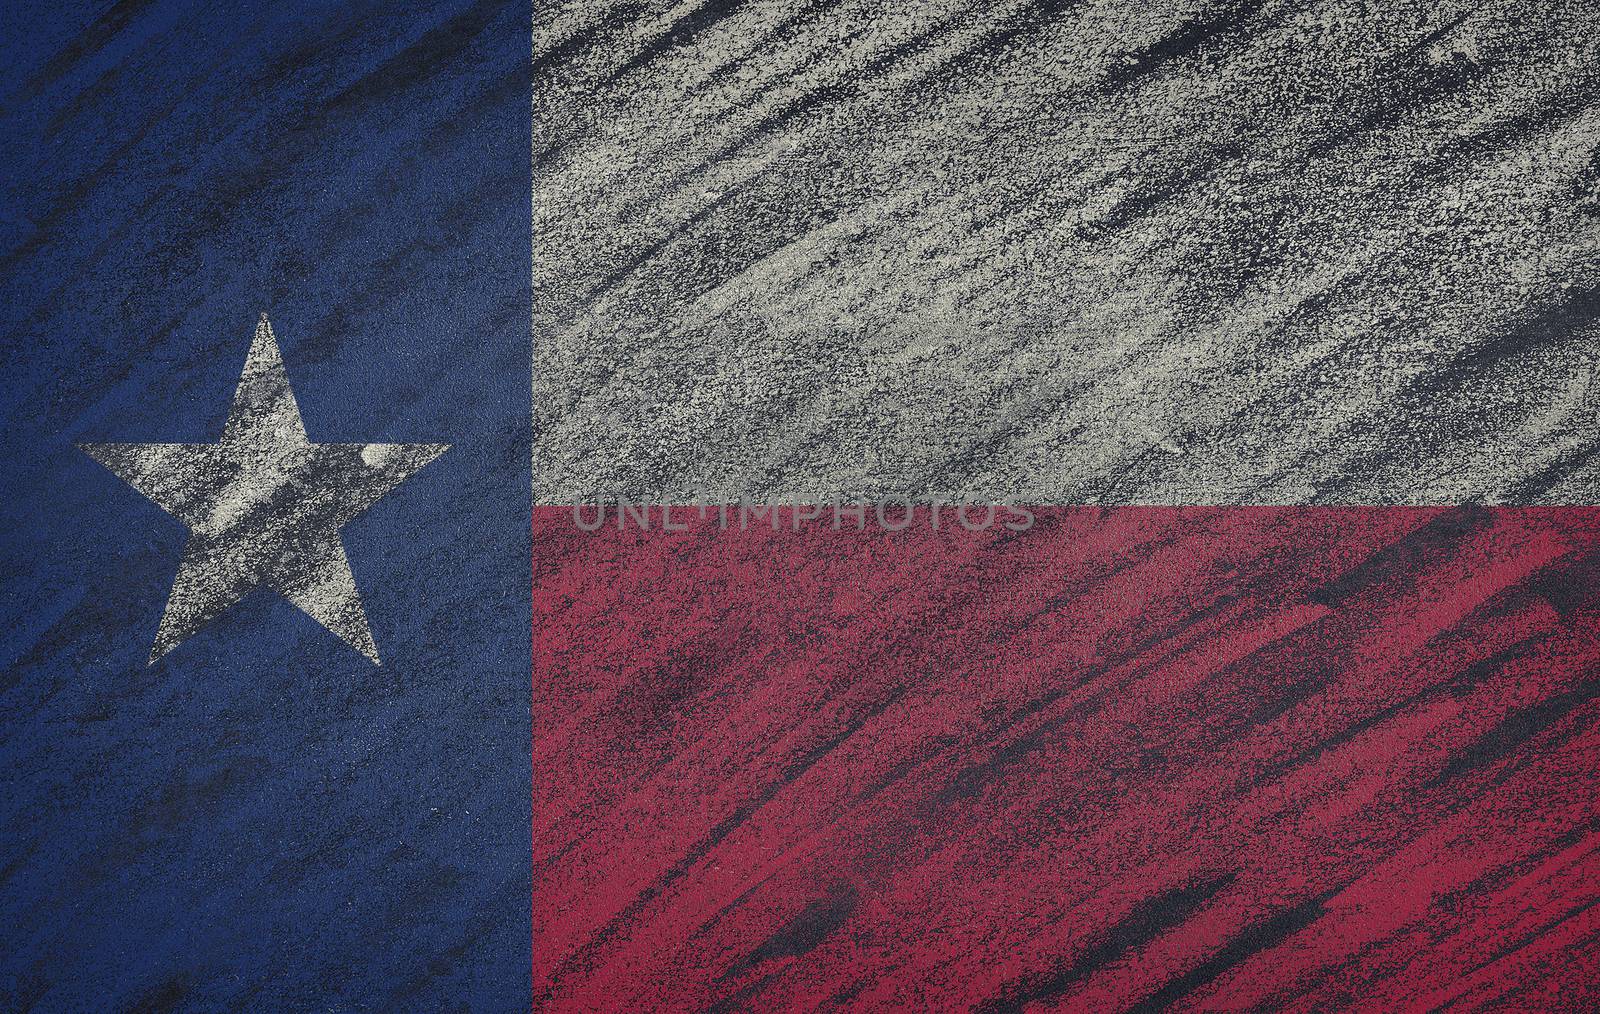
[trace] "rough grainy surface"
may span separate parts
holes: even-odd
[[[0,626],[0,1011],[195,1011],[526,1010],[528,991],[529,122],[528,9],[495,0],[241,4],[199,0],[0,2]],[[230,413],[261,311],[269,312],[307,446],[298,446],[268,369],[247,377],[248,416]],[[348,444],[451,444],[451,448],[352,518],[351,512],[412,461],[355,461]],[[318,539],[334,523],[379,667],[288,600],[295,597],[362,645],[340,573],[317,572],[335,547]],[[246,596],[150,661],[180,571],[176,635],[259,577],[268,585]],[[192,445],[159,453],[195,468],[145,469],[155,458],[116,445]],[[84,444],[180,516],[138,493],[77,445]],[[297,503],[277,484],[290,476],[311,481]],[[209,500],[219,512],[181,516]]]
[[[1557,0],[1504,2],[1014,3],[716,0],[670,4],[620,1],[534,5],[535,497],[550,505],[619,495],[655,501],[746,496],[803,500],[895,493],[1066,503],[1600,502],[1600,256],[1599,8]]]
[[[256,329],[238,389],[219,441],[207,443],[89,443],[79,447],[186,525],[189,539],[150,654],[154,662],[261,586],[278,592],[376,664],[381,661],[338,530],[446,449],[448,444],[320,444],[309,441],[268,319],[263,315]]]
[[[1600,518],[1596,509],[1049,508],[1021,534],[919,521],[898,534],[810,524],[726,529],[682,511],[686,531],[578,530],[565,509],[535,510],[534,997],[538,1011],[1409,1010],[1593,1011],[1600,998]]]

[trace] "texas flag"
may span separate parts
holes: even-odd
[[[642,0],[244,4],[127,0],[6,7],[0,174],[0,591],[0,1011],[499,1011],[1590,1010],[1600,1008],[1600,67],[1594,5],[1520,0],[1491,3]]]

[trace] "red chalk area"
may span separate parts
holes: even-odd
[[[1600,509],[1040,508],[1026,532],[917,523],[895,533],[810,523],[739,529],[684,511],[685,531],[579,530],[570,508],[539,508],[534,517],[533,832],[534,999],[539,1010],[1019,1009],[1031,1005],[1100,1009],[1139,1005],[1425,1008],[1454,1001],[1538,1009],[1593,1005],[1600,986]]]

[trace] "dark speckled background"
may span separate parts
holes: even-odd
[[[524,1009],[528,992],[528,462],[529,222],[528,13],[520,4],[447,2],[414,5],[130,2],[9,5],[0,14],[6,57],[0,73],[0,217],[1,574],[5,628],[0,635],[0,1009]],[[75,441],[214,441],[220,433],[259,312],[270,312],[311,440],[449,442],[453,450],[345,528],[344,541],[384,663],[379,669],[278,596],[258,592],[150,668],[145,663],[184,543],[183,526],[72,446]]]
[[[1144,0],[576,0],[532,5],[514,2],[133,3],[5,4],[0,82],[0,582],[0,1010],[505,1010],[870,1008],[1441,1005],[1592,1008],[1600,954],[1595,561],[1600,483],[1600,127],[1596,5],[1575,0]],[[448,443],[453,449],[343,530],[382,668],[273,595],[258,592],[148,668],[145,663],[184,543],[183,527],[72,445],[216,439],[259,312],[269,312],[312,441]],[[563,506],[600,497],[814,500],[884,495],[1051,504],[1030,533],[779,531],[579,534]],[[530,604],[530,485],[540,509]],[[1542,503],[1554,511],[1412,508]]]

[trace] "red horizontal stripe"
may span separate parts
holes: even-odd
[[[902,532],[836,530],[825,519],[741,529],[683,510],[684,531],[579,530],[568,508],[535,513],[534,846],[535,1006],[547,1010],[910,1008],[1120,1007],[1142,1003],[1427,1006],[1451,1002],[1567,1005],[1600,982],[1600,701],[1600,509],[1040,508],[1029,530],[932,528],[926,510]]]

